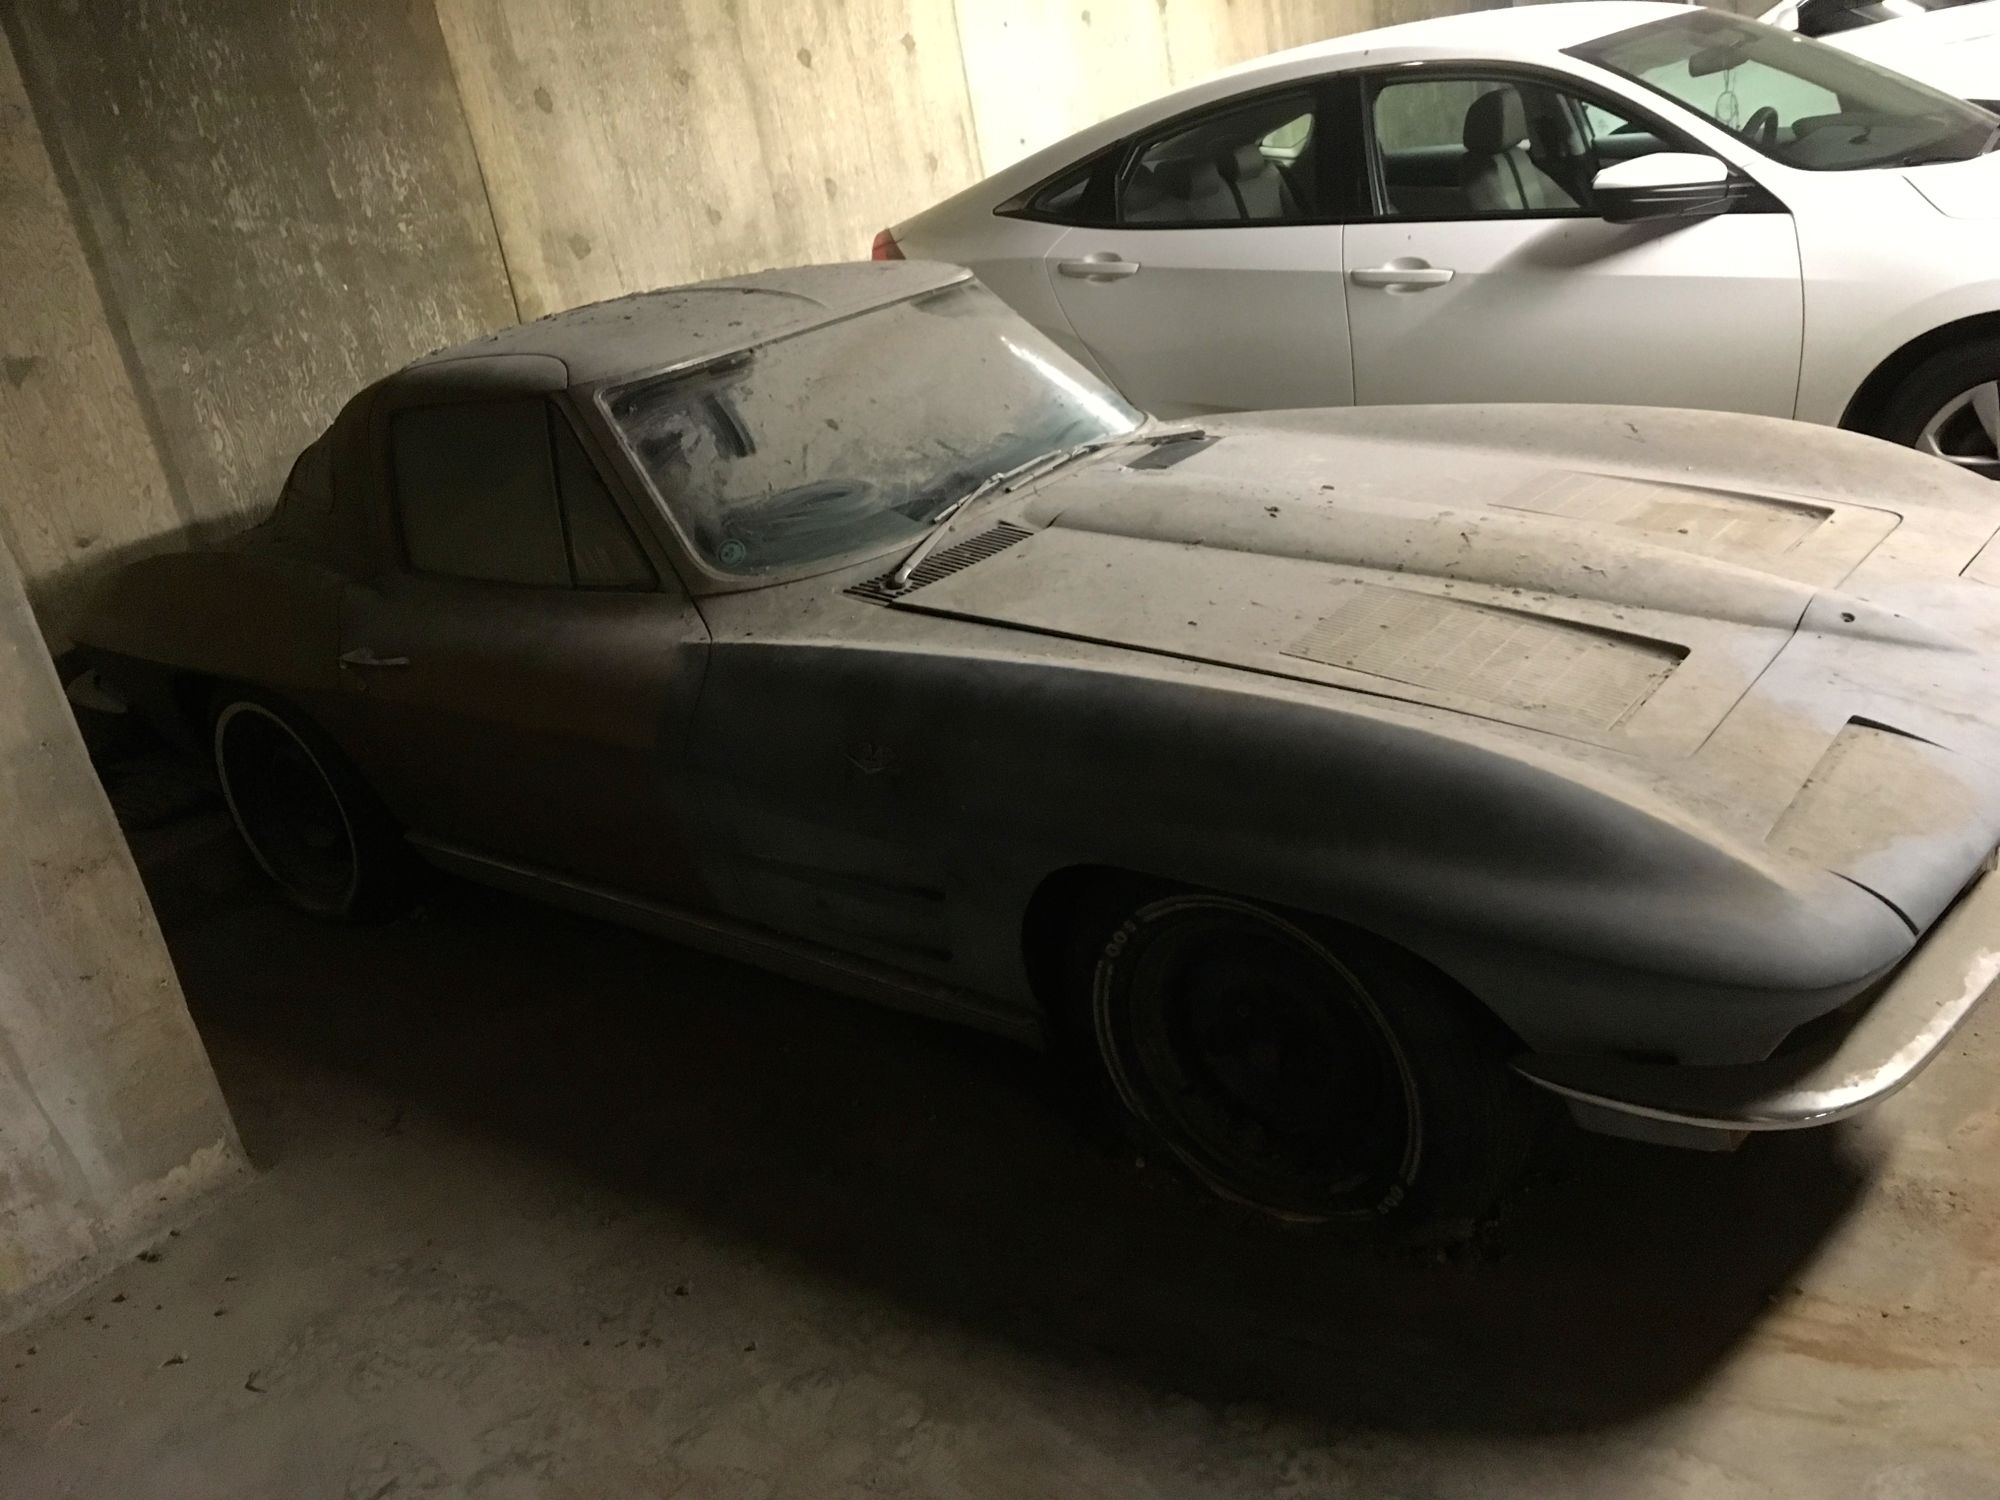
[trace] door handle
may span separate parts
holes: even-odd
[[[380,657],[370,648],[360,647],[341,654],[338,660],[343,667],[364,668],[407,668],[412,664],[407,656]]]
[[[1356,285],[1393,290],[1422,290],[1446,284],[1454,278],[1455,273],[1452,269],[1431,266],[1427,262],[1413,258],[1399,258],[1381,266],[1353,270],[1349,277]]]
[[[1067,277],[1095,280],[1113,280],[1137,275],[1141,268],[1140,264],[1118,258],[1115,252],[1106,251],[1080,259],[1070,259],[1057,262],[1056,271]]]

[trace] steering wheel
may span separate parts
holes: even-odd
[[[1749,144],[1759,149],[1768,149],[1776,145],[1780,127],[1780,120],[1776,109],[1769,105],[1758,107],[1743,125],[1743,133]]]

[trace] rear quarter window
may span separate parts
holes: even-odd
[[[408,563],[415,571],[477,580],[567,587],[570,575],[553,469],[546,404],[540,397],[497,402],[470,402],[402,410],[392,420],[392,450],[396,504]]]

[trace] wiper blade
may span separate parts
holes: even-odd
[[[1120,434],[1045,452],[1020,464],[989,476],[964,494],[950,502],[937,513],[928,532],[890,575],[884,586],[890,593],[899,593],[908,589],[912,572],[929,553],[951,519],[977,500],[1053,470],[1079,457],[1126,440],[1130,434]]]

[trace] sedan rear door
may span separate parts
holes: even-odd
[[[1590,207],[1590,183],[1599,167],[1659,150],[1700,150],[1624,102],[1541,72],[1442,64],[1401,68],[1370,78],[1359,128],[1368,143],[1373,213],[1346,230],[1347,305],[1354,353],[1354,399],[1365,404],[1444,402],[1600,402],[1692,407],[1792,417],[1797,397],[1803,316],[1800,258],[1793,220],[1770,195],[1751,188],[1733,210],[1708,218],[1612,224]]]
[[[1315,85],[1268,91],[1180,118],[1122,146],[1096,165],[1097,183],[1077,178],[1075,217],[1102,219],[1068,229],[1046,255],[1050,281],[1072,334],[1101,371],[1135,404],[1167,418],[1230,410],[1347,404],[1353,398],[1346,309],[1341,286],[1341,197],[1338,168],[1321,139],[1321,88]]]

